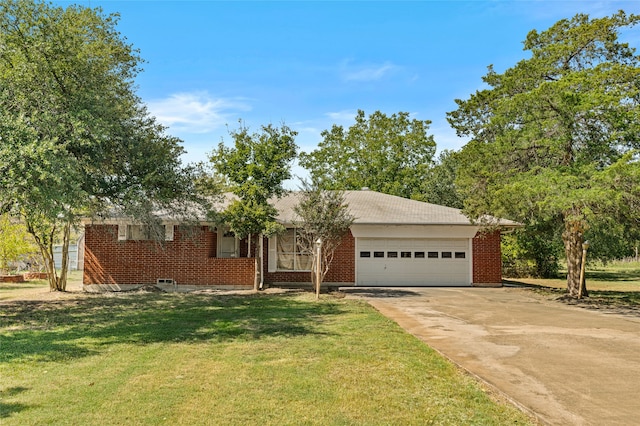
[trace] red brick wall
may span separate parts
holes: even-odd
[[[472,239],[473,261],[473,284],[498,284],[502,282],[502,270],[500,240],[500,232],[496,231],[491,233],[479,233]]]
[[[216,258],[216,233],[211,231],[205,226],[185,235],[176,227],[173,241],[165,242],[161,245],[146,241],[117,241],[117,225],[87,225],[85,231],[85,259],[84,284],[155,284],[158,278],[171,278],[181,285],[238,285],[252,287],[254,278],[254,259],[245,257],[221,259]],[[501,284],[500,232],[488,234],[478,234],[473,240],[473,284]],[[336,251],[331,267],[324,282],[355,282],[355,239],[349,231]],[[310,282],[310,272],[268,272],[268,240],[264,240],[264,260],[265,282]],[[245,239],[240,245],[241,256],[246,256],[248,245]]]
[[[15,283],[21,283],[25,282],[25,279],[24,275],[20,274],[21,275],[0,275],[0,282]]]
[[[336,250],[330,268],[325,277],[324,282],[329,283],[337,282],[350,283],[355,283],[355,239],[350,231],[344,237],[341,243]],[[264,245],[264,261],[265,283],[284,282],[311,282],[310,272],[268,272],[268,242],[265,238]]]
[[[183,234],[178,226],[174,229],[174,240],[158,243],[147,241],[117,241],[117,225],[86,225],[85,230],[85,255],[83,284],[155,284],[158,278],[167,278],[175,280],[178,285],[228,285],[253,287],[254,277],[254,258],[229,258],[221,259],[215,258],[216,250],[216,233],[210,231],[206,225]],[[246,241],[241,244],[241,254],[246,255]]]

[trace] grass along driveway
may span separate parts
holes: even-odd
[[[588,290],[609,292],[613,291],[618,292],[640,292],[640,262],[633,262],[618,261],[605,264],[597,262],[587,264],[587,269],[585,274]],[[566,270],[561,270],[558,277],[549,279],[537,278],[507,278],[507,282],[515,282],[544,287],[560,289],[566,289],[567,285],[566,276]]]
[[[505,279],[505,283],[528,286],[534,290],[566,303],[590,309],[606,310],[623,314],[640,315],[640,262],[617,261],[606,264],[599,263],[589,264],[585,274],[590,297],[578,300],[566,296],[566,277],[550,279],[528,278],[521,278]]]
[[[0,302],[0,422],[3,426],[33,424],[258,424],[267,425],[300,424],[527,424],[530,420],[513,406],[491,399],[475,381],[362,301],[326,297],[317,302],[307,293],[225,296],[210,294],[135,293],[110,295],[81,295],[65,300]]]

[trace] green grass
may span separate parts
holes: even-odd
[[[362,301],[325,297],[317,303],[309,293],[269,294],[230,296],[203,294],[132,293],[112,295],[81,295],[73,299],[46,301],[14,301],[0,303],[0,422],[3,426],[18,425],[212,424],[323,425],[529,424],[528,418],[512,406],[491,399],[476,382]]]
[[[640,262],[626,262],[618,261],[605,264],[599,263],[589,263],[585,275],[587,282],[588,290],[607,291],[637,292],[640,291]],[[519,282],[527,284],[550,287],[553,288],[566,289],[566,270],[561,270],[559,276],[551,279],[529,278],[519,278],[511,279],[507,278],[507,281]]]
[[[614,307],[640,308],[640,262],[628,262],[618,261],[605,264],[599,263],[589,263],[585,274],[590,302],[599,306],[604,305]],[[523,278],[509,279],[505,282],[523,284],[533,286],[555,295],[562,295],[566,289],[566,271],[561,271],[562,277],[551,279]]]
[[[45,293],[49,292],[49,284],[47,279],[38,279],[36,280],[31,280],[21,283],[0,283],[0,302],[12,300],[21,300],[39,293]],[[68,281],[67,290],[81,291],[83,271],[73,270],[75,271],[69,271],[67,281]]]

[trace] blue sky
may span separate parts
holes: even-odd
[[[138,93],[158,120],[169,127],[169,133],[181,138],[188,153],[183,157],[184,162],[201,161],[223,139],[229,144],[228,128],[236,129],[240,118],[254,131],[262,125],[284,123],[300,133],[296,140],[302,151],[312,151],[321,139],[320,132],[336,124],[350,126],[358,108],[370,113],[379,110],[389,115],[404,110],[420,120],[431,119],[430,133],[434,135],[438,149],[459,149],[466,141],[457,137],[446,121],[445,114],[455,108],[454,98],[465,99],[482,85],[481,78],[491,63],[501,72],[526,56],[521,44],[530,29],[544,30],[560,19],[584,12],[596,18],[624,9],[627,13],[640,13],[640,1],[414,1],[408,2],[360,1],[352,2],[272,1],[97,1],[55,1],[63,6],[74,3],[92,7],[102,7],[105,13],[120,13],[119,30],[145,59],[144,70],[137,78]],[[640,47],[640,27],[623,35],[633,46]],[[295,174],[304,176],[304,172],[296,167]]]

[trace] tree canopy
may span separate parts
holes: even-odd
[[[300,154],[300,164],[309,171],[312,180],[320,183],[325,189],[356,190],[366,187],[376,191],[408,198],[421,198],[420,185],[427,175],[435,152],[435,143],[432,136],[427,134],[430,121],[413,119],[405,111],[389,116],[377,110],[366,118],[364,111],[359,110],[355,118],[355,123],[346,130],[341,126],[335,125],[329,130],[324,130],[321,134],[323,138],[315,152]]]
[[[53,265],[52,246],[59,238],[66,250],[70,229],[82,217],[96,215],[108,208],[118,208],[143,220],[153,220],[152,209],[177,207],[175,200],[190,194],[191,182],[188,171],[182,168],[179,157],[183,151],[179,139],[166,135],[165,129],[149,116],[134,90],[134,78],[139,71],[140,56],[116,30],[118,15],[104,15],[101,10],[75,6],[63,8],[32,0],[5,0],[0,2],[0,141],[0,208],[23,218],[29,231],[35,238],[47,266],[52,290],[64,290],[66,285],[66,262],[59,277]]]
[[[620,31],[638,23],[640,17],[620,12],[610,17],[591,19],[583,13],[560,21],[541,33],[533,29],[526,37],[524,47],[532,55],[500,74],[490,66],[483,80],[488,87],[473,94],[466,100],[456,100],[458,109],[448,114],[448,120],[460,136],[469,136],[473,139],[461,150],[457,181],[465,201],[465,211],[471,218],[485,215],[504,216],[532,225],[557,221],[563,225],[562,235],[568,267],[567,288],[570,295],[578,296],[582,246],[590,226],[599,215],[609,215],[623,221],[638,220],[639,168],[637,150],[640,146],[640,59],[629,45],[618,40]]]
[[[460,196],[456,185],[457,171],[459,164],[456,151],[443,150],[439,155],[436,163],[430,169],[426,178],[421,185],[422,199],[430,203],[436,204],[459,209],[463,208],[463,202]]]
[[[317,183],[308,183],[304,182],[300,194],[300,198],[294,210],[298,218],[294,223],[298,231],[299,238],[297,242],[301,253],[312,257],[312,264],[311,281],[315,288],[318,297],[321,285],[328,271],[333,260],[335,251],[356,218],[350,212],[348,206],[345,201],[343,192],[334,190],[330,191],[321,189]],[[319,253],[316,244],[319,240],[321,244]]]
[[[210,160],[217,172],[228,180],[231,190],[239,199],[232,201],[217,221],[230,225],[232,233],[242,238],[256,234],[270,235],[282,228],[275,220],[277,210],[270,204],[269,199],[274,196],[279,197],[285,194],[284,181],[291,178],[291,165],[297,154],[295,139],[297,133],[284,124],[279,128],[270,124],[261,128],[260,132],[251,133],[243,124],[238,130],[229,132],[234,142],[234,147],[226,147],[222,141],[212,154]]]

